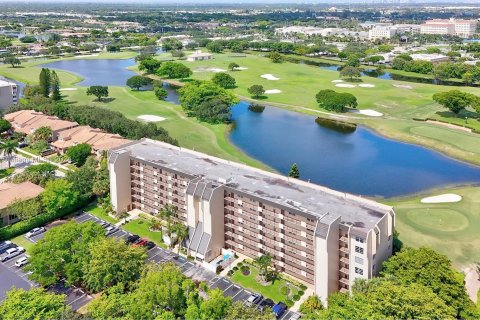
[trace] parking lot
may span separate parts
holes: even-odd
[[[185,276],[195,281],[201,281],[206,282],[211,289],[218,289],[222,290],[225,296],[232,297],[232,301],[242,301],[245,303],[252,292],[238,285],[233,283],[225,277],[221,277],[197,264],[171,251],[156,246],[147,251],[147,262],[160,263],[172,262],[179,267]],[[0,265],[0,297],[0,301],[3,300],[5,292],[9,290],[14,284],[17,288],[28,289],[37,285],[29,280],[22,268],[18,268],[14,266],[15,261],[25,255],[23,254]],[[65,294],[67,302],[73,310],[77,310],[89,302],[93,298],[79,288],[65,286],[61,283],[48,288],[50,292]],[[73,217],[77,222],[82,223],[89,221],[97,223],[103,222],[102,220],[88,213],[84,212],[78,214]],[[121,229],[120,229],[108,236],[125,239],[131,234]],[[279,320],[288,320],[295,314],[291,311],[287,310]],[[44,237],[44,233],[28,239],[33,242],[37,242]]]

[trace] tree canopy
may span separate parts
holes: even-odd
[[[66,152],[67,156],[69,157],[71,161],[79,167],[83,165],[87,159],[91,154],[92,150],[90,145],[86,143],[82,143],[74,146],[69,147]]]
[[[32,288],[27,291],[21,288],[18,289],[14,288],[7,292],[5,300],[0,303],[0,318],[3,320],[20,320],[43,319],[61,319],[68,316],[70,310],[70,307],[65,304],[65,296],[47,292],[41,288]]]
[[[353,80],[353,78],[357,78],[361,77],[361,73],[359,69],[356,67],[350,66],[346,66],[342,68],[340,72],[340,76],[344,78],[348,78],[351,80]]]
[[[138,90],[143,87],[148,85],[152,82],[151,81],[149,78],[142,76],[136,75],[131,77],[127,80],[126,85],[133,89]]]
[[[457,90],[451,90],[444,92],[440,92],[433,95],[433,100],[457,115],[463,110],[469,107],[473,108],[478,112],[480,112],[480,97],[472,94]]]
[[[265,90],[263,86],[261,85],[252,85],[251,87],[247,88],[248,93],[250,93],[253,97],[258,98],[264,94],[265,92]]]
[[[149,58],[147,59],[141,60],[139,66],[139,70],[141,70],[151,74],[156,72],[155,71],[161,66],[161,61],[157,60],[153,58]]]
[[[347,107],[352,108],[356,108],[358,104],[357,105],[357,100],[355,96],[349,93],[339,93],[333,90],[328,89],[322,90],[317,93],[316,99],[320,107],[330,111],[341,112],[345,112]]]
[[[212,78],[212,82],[213,82],[223,88],[234,88],[236,84],[236,83],[235,79],[230,75],[226,73],[220,72],[221,73],[216,73]]]
[[[181,79],[188,78],[192,73],[191,69],[184,65],[185,64],[174,62],[169,61],[162,63],[162,64],[158,69],[156,72],[157,75],[162,76],[166,76],[167,78],[174,79]]]
[[[108,86],[104,86],[94,85],[96,86],[91,86],[87,89],[86,94],[96,96],[98,101],[101,101],[101,98],[104,97],[108,97],[109,93]]]

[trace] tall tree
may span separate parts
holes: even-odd
[[[299,169],[296,163],[293,163],[290,169],[288,176],[290,177],[297,178],[297,180],[300,176]]]
[[[73,185],[64,179],[59,179],[57,180],[52,180],[47,182],[44,192],[42,194],[42,201],[45,211],[52,214],[59,211],[67,211],[74,206],[76,202],[78,197],[78,193],[71,190]]]
[[[8,162],[8,168],[12,167],[11,166],[11,162],[17,146],[17,144],[15,141],[11,140],[6,140],[8,141],[1,142],[0,145],[0,154],[2,154],[4,158],[6,158]]]
[[[259,275],[266,279],[268,272],[269,269],[267,269],[271,266],[272,262],[272,258],[271,256],[267,254],[267,255],[264,254],[254,259],[254,264],[258,267],[259,271]]]
[[[41,73],[40,71],[39,79],[40,93],[45,97],[49,97],[50,93],[50,82],[51,84],[50,77],[50,70],[47,68],[42,68]]]
[[[67,149],[66,154],[74,164],[75,164],[79,167],[83,165],[91,154],[92,150],[90,145],[86,143],[82,143],[71,147]]]
[[[48,286],[56,283],[61,279],[65,279],[68,284],[81,284],[83,277],[83,265],[88,262],[91,245],[104,237],[104,229],[99,225],[92,222],[87,222],[80,224],[72,221],[50,229],[45,233],[45,237],[39,241],[32,247],[31,252],[30,262],[26,267],[26,269],[33,272],[30,278],[44,286]]]
[[[70,307],[65,304],[65,295],[50,293],[41,288],[32,288],[27,291],[21,288],[18,289],[14,288],[7,292],[5,300],[0,305],[0,318],[3,320],[19,320],[42,319],[62,319],[68,315],[71,310]]]
[[[59,78],[57,74],[54,70],[52,70],[50,78],[51,98],[55,101],[57,101],[61,99],[60,88],[60,82]]]
[[[261,85],[253,85],[247,89],[248,93],[252,95],[253,97],[258,98],[264,94],[265,92],[265,90],[263,86]]]
[[[129,87],[138,91],[139,89],[148,85],[152,82],[151,81],[149,78],[141,76],[136,75],[129,78],[126,83]]]
[[[406,248],[399,252],[388,260],[383,263],[382,275],[389,275],[393,276],[401,283],[406,285],[415,284],[419,284],[429,288],[449,306],[456,310],[455,315],[460,315],[462,311],[469,310],[469,306],[471,302],[467,296],[461,275],[452,268],[451,263],[447,257],[429,248],[421,248],[417,249],[411,248]]]
[[[91,86],[87,89],[86,94],[89,95],[93,95],[97,97],[97,101],[101,101],[102,97],[108,97],[109,93],[108,86],[99,86],[95,85],[97,86]]]
[[[357,78],[361,77],[361,73],[359,69],[357,67],[349,66],[344,66],[340,72],[340,76],[344,78],[349,78],[352,82],[353,78]]]
[[[9,64],[14,68],[22,63],[21,62],[17,57],[13,56],[9,56],[4,59],[4,62],[5,64]]]
[[[112,238],[108,238],[97,242],[90,249],[88,262],[84,263],[83,268],[83,282],[86,287],[94,292],[98,292],[115,285],[121,283],[127,286],[131,286],[139,278],[145,263],[146,256],[144,248],[130,246],[123,241]]]
[[[451,90],[446,92],[440,92],[433,95],[433,100],[438,103],[442,106],[448,109],[456,115],[458,115],[460,112],[468,107],[474,108],[478,111],[480,111],[480,97],[472,94],[457,90]]]
[[[212,81],[223,88],[231,88],[235,87],[236,82],[234,78],[230,75],[226,73],[220,72],[221,73],[217,73],[212,77]]]

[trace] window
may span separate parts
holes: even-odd
[[[359,257],[355,257],[355,262],[359,264],[363,264],[364,263],[364,259]]]
[[[356,235],[355,240],[360,243],[364,243],[365,241],[365,239],[361,237],[357,236]]]
[[[361,275],[363,275],[363,269],[356,267],[355,268],[355,273]]]
[[[355,252],[362,254],[364,253],[364,249],[358,246],[355,246]]]

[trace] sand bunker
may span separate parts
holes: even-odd
[[[158,116],[152,115],[143,115],[136,117],[140,120],[148,122],[159,122],[165,120],[166,118]]]
[[[249,68],[243,67],[235,67],[234,70],[246,70]]]
[[[352,88],[356,87],[355,85],[343,83],[339,83],[335,85],[336,87],[347,88]]]
[[[352,113],[356,113],[369,116],[375,117],[379,117],[383,116],[383,114],[377,111],[369,109],[358,110],[356,109],[351,109],[350,112]]]
[[[372,88],[376,86],[372,84],[371,84],[359,84],[359,87],[368,88]]]
[[[199,67],[195,69],[194,72],[216,72],[214,73],[222,72],[226,72],[227,70],[219,68],[209,67]]]
[[[278,78],[271,74],[264,74],[260,76],[263,78],[269,80],[278,80],[281,78]]]
[[[444,194],[435,196],[427,197],[421,199],[421,203],[449,203],[458,202],[462,200],[462,198],[460,195],[449,193],[451,194]]]
[[[393,84],[394,87],[406,89],[413,89],[413,87],[409,85]]]
[[[60,91],[75,91],[78,89],[76,88],[61,88]]]
[[[334,83],[342,83],[345,81],[343,80],[334,80],[330,82]]]
[[[266,89],[265,94],[274,94],[281,93],[282,91],[278,89],[269,89],[271,90],[267,90]]]

